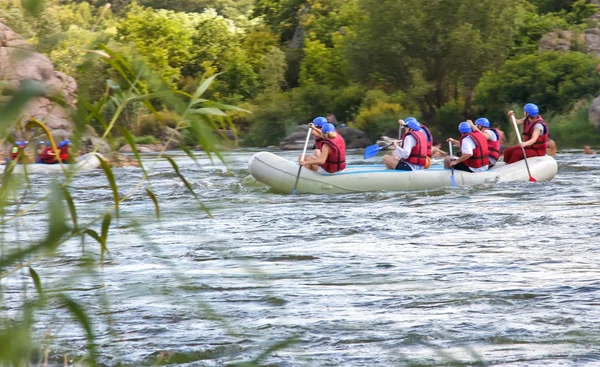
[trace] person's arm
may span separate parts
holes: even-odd
[[[466,122],[468,122],[471,126],[473,131],[483,132],[471,121],[473,120],[466,120]]]
[[[301,160],[299,164],[303,166],[308,165],[321,165],[325,163],[327,159],[330,149],[328,145],[324,144],[322,148],[320,157],[314,160],[309,161],[305,160]]]
[[[451,143],[458,146],[460,143],[460,141],[452,138],[448,138],[446,141],[449,142],[453,142]]]
[[[450,166],[453,166],[457,164],[465,161],[469,159],[473,154],[473,150],[475,146],[474,142],[469,138],[471,137],[466,137],[462,142],[461,146],[461,150],[462,154],[459,158],[450,162]]]
[[[520,119],[516,119],[516,123],[519,125],[524,123],[525,119],[525,117],[524,117]],[[508,115],[510,119],[510,116],[515,116],[514,111],[510,110],[509,112],[508,110]]]
[[[393,144],[396,148],[395,153],[396,157],[400,159],[404,159],[409,157],[412,150],[416,144],[416,141],[413,136],[409,135],[407,135],[401,147],[395,141]]]
[[[535,143],[539,137],[543,128],[535,128],[530,139],[521,143],[522,148],[523,147],[526,147],[531,145]]]

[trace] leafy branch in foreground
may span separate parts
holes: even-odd
[[[23,282],[20,291],[24,296],[19,313],[0,316],[0,364],[26,365],[48,363],[48,357],[58,361],[62,357],[51,354],[53,335],[74,322],[80,326],[86,341],[87,356],[79,355],[74,360],[85,365],[96,366],[102,348],[98,342],[99,323],[105,323],[112,330],[110,298],[102,284],[104,265],[113,261],[110,249],[111,227],[127,225],[136,227],[135,221],[123,214],[123,208],[133,196],[143,196],[154,204],[156,220],[160,218],[160,199],[153,190],[151,177],[158,161],[166,159],[200,209],[210,216],[209,212],[175,160],[165,155],[166,146],[150,163],[140,157],[134,140],[127,128],[119,125],[122,114],[133,104],[140,104],[160,119],[159,109],[168,109],[180,117],[174,131],[189,131],[208,158],[224,160],[218,148],[221,139],[214,132],[223,129],[235,129],[226,111],[245,112],[241,109],[202,98],[217,76],[208,77],[192,94],[172,89],[156,79],[143,63],[130,62],[117,52],[99,43],[94,49],[102,52],[88,54],[88,61],[98,57],[107,63],[114,76],[97,102],[80,98],[77,110],[72,113],[77,137],[89,124],[101,124],[103,141],[121,136],[130,144],[142,174],[133,187],[123,192],[114,171],[100,156],[102,171],[112,194],[112,202],[98,214],[81,213],[81,205],[71,190],[74,180],[82,174],[78,169],[65,164],[60,180],[53,180],[46,193],[34,195],[28,176],[24,177],[14,172],[14,163],[7,166],[1,179],[0,194],[0,226],[2,231],[27,237],[17,242],[3,239],[0,249],[0,280],[20,276],[26,270],[29,281]],[[76,271],[57,282],[64,285],[83,277],[98,283],[98,294],[94,305],[82,301],[77,294],[63,291],[65,287],[44,281],[44,274],[34,270],[40,262],[62,257],[62,251],[69,251],[69,256],[74,256],[71,244],[78,241],[81,245]],[[1,139],[9,139],[8,130],[20,123],[21,110],[31,99],[45,95],[43,90],[34,89],[25,84],[13,94],[8,102],[0,107]],[[48,216],[46,234],[43,239],[34,239],[35,233],[39,233],[39,225],[33,232],[31,219],[37,211],[46,211]],[[207,320],[220,320],[228,333],[233,333],[222,317],[205,302],[199,301],[200,311],[207,315]],[[49,131],[36,119],[28,125],[41,128],[56,147]],[[264,359],[270,353],[286,345],[279,344],[259,355],[257,361]],[[44,318],[43,336],[38,324],[42,315],[55,315],[50,319]],[[177,267],[165,259],[165,263],[177,274]],[[194,153],[182,145],[182,149],[191,157],[196,158]],[[141,241],[147,241],[143,229],[139,228]],[[90,238],[95,242],[94,246],[84,246]],[[35,296],[27,291],[31,288],[36,289]],[[173,134],[167,142],[176,141]],[[66,349],[65,353],[78,352]],[[114,335],[117,345],[119,335]]]

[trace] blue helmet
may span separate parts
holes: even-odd
[[[68,139],[65,139],[65,140],[60,143],[59,143],[58,147],[61,148],[66,146],[72,142]]]
[[[334,125],[329,123],[325,123],[327,124],[324,124],[321,130],[322,132],[326,134],[331,132],[335,132],[336,130]]]
[[[467,122],[461,122],[459,125],[458,129],[461,134],[464,134],[472,132],[472,128],[470,124]]]
[[[524,110],[529,116],[534,117],[538,116],[539,114],[539,110],[538,106],[532,103],[528,103],[524,106]]]
[[[404,120],[408,125],[408,122],[413,121],[417,121],[417,119],[413,117],[408,117]]]
[[[490,127],[490,121],[486,118],[478,118],[475,122],[476,125],[482,126],[488,128]]]
[[[413,118],[409,118],[408,120],[407,118],[406,125],[407,127],[413,130],[418,131],[421,129],[420,124],[417,120]]]
[[[313,120],[313,124],[318,128],[322,128],[324,125],[328,123],[327,119],[324,117],[318,117]]]

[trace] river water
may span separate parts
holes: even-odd
[[[33,262],[46,290],[65,293],[85,306],[92,320],[101,364],[152,365],[161,357],[164,364],[188,366],[218,366],[250,360],[274,344],[294,338],[292,343],[272,353],[263,363],[279,366],[373,366],[434,365],[455,361],[503,366],[600,366],[600,156],[585,156],[576,151],[558,154],[559,174],[549,183],[505,183],[490,187],[456,188],[424,192],[292,196],[275,194],[248,178],[247,162],[253,151],[226,152],[227,166],[199,155],[199,166],[184,155],[172,154],[203,203],[209,208],[212,218],[203,212],[165,160],[156,164],[150,176],[161,206],[161,221],[155,220],[153,202],[141,191],[121,206],[121,218],[110,227],[105,266],[92,271],[80,264],[82,250],[98,261],[98,244],[74,240],[60,247],[56,256]],[[37,313],[36,332],[56,362],[66,353],[73,362],[85,354],[86,334],[65,312],[52,302],[46,310]],[[110,207],[113,195],[101,171],[83,174],[70,185],[82,224],[90,221]],[[3,227],[4,249],[44,236],[45,207],[38,207],[23,220]],[[2,278],[2,314],[18,318],[26,289],[30,298],[36,294],[25,271]],[[122,195],[135,186],[142,174],[137,168],[119,168],[114,171]],[[25,204],[45,193],[49,177],[37,178]],[[357,151],[349,156],[350,164],[366,163]],[[278,153],[292,160],[298,152]],[[153,156],[143,157],[151,165]],[[99,222],[91,227],[99,231]]]

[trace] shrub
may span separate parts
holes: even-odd
[[[138,136],[157,136],[161,126],[167,126],[175,129],[180,121],[180,118],[175,114],[171,112],[167,111],[162,111],[157,113],[158,117],[153,114],[148,114],[141,117],[138,121],[137,126],[131,128],[136,132]]]
[[[496,109],[506,104],[516,102],[523,104],[530,102],[537,103],[542,110],[552,108],[562,112],[570,107],[573,102],[598,92],[598,75],[596,69],[598,61],[597,57],[576,52],[546,52],[539,55],[528,55],[520,59],[507,61],[497,73],[488,74],[481,79],[476,89],[476,103],[489,109]]]
[[[398,125],[397,123],[398,119],[406,114],[400,104],[391,101],[391,97],[380,90],[370,90],[366,94],[357,116],[352,126],[365,132],[370,140],[376,140],[387,131],[393,129],[397,129]]]
[[[588,119],[590,103],[590,100],[581,100],[574,104],[570,113],[553,115],[546,118],[552,139],[556,141],[557,145],[561,147],[576,147],[580,148],[584,145],[600,145],[600,134],[595,130],[594,126],[590,124]]]
[[[136,144],[151,144],[160,143],[160,141],[153,136],[142,136],[140,137],[135,137],[134,141],[135,141]]]
[[[259,96],[255,101],[255,106],[252,112],[248,119],[250,125],[247,134],[243,135],[244,145],[262,147],[270,145],[278,145],[282,138],[293,131],[299,122],[294,116],[292,109],[291,96],[287,93],[267,93]]]

